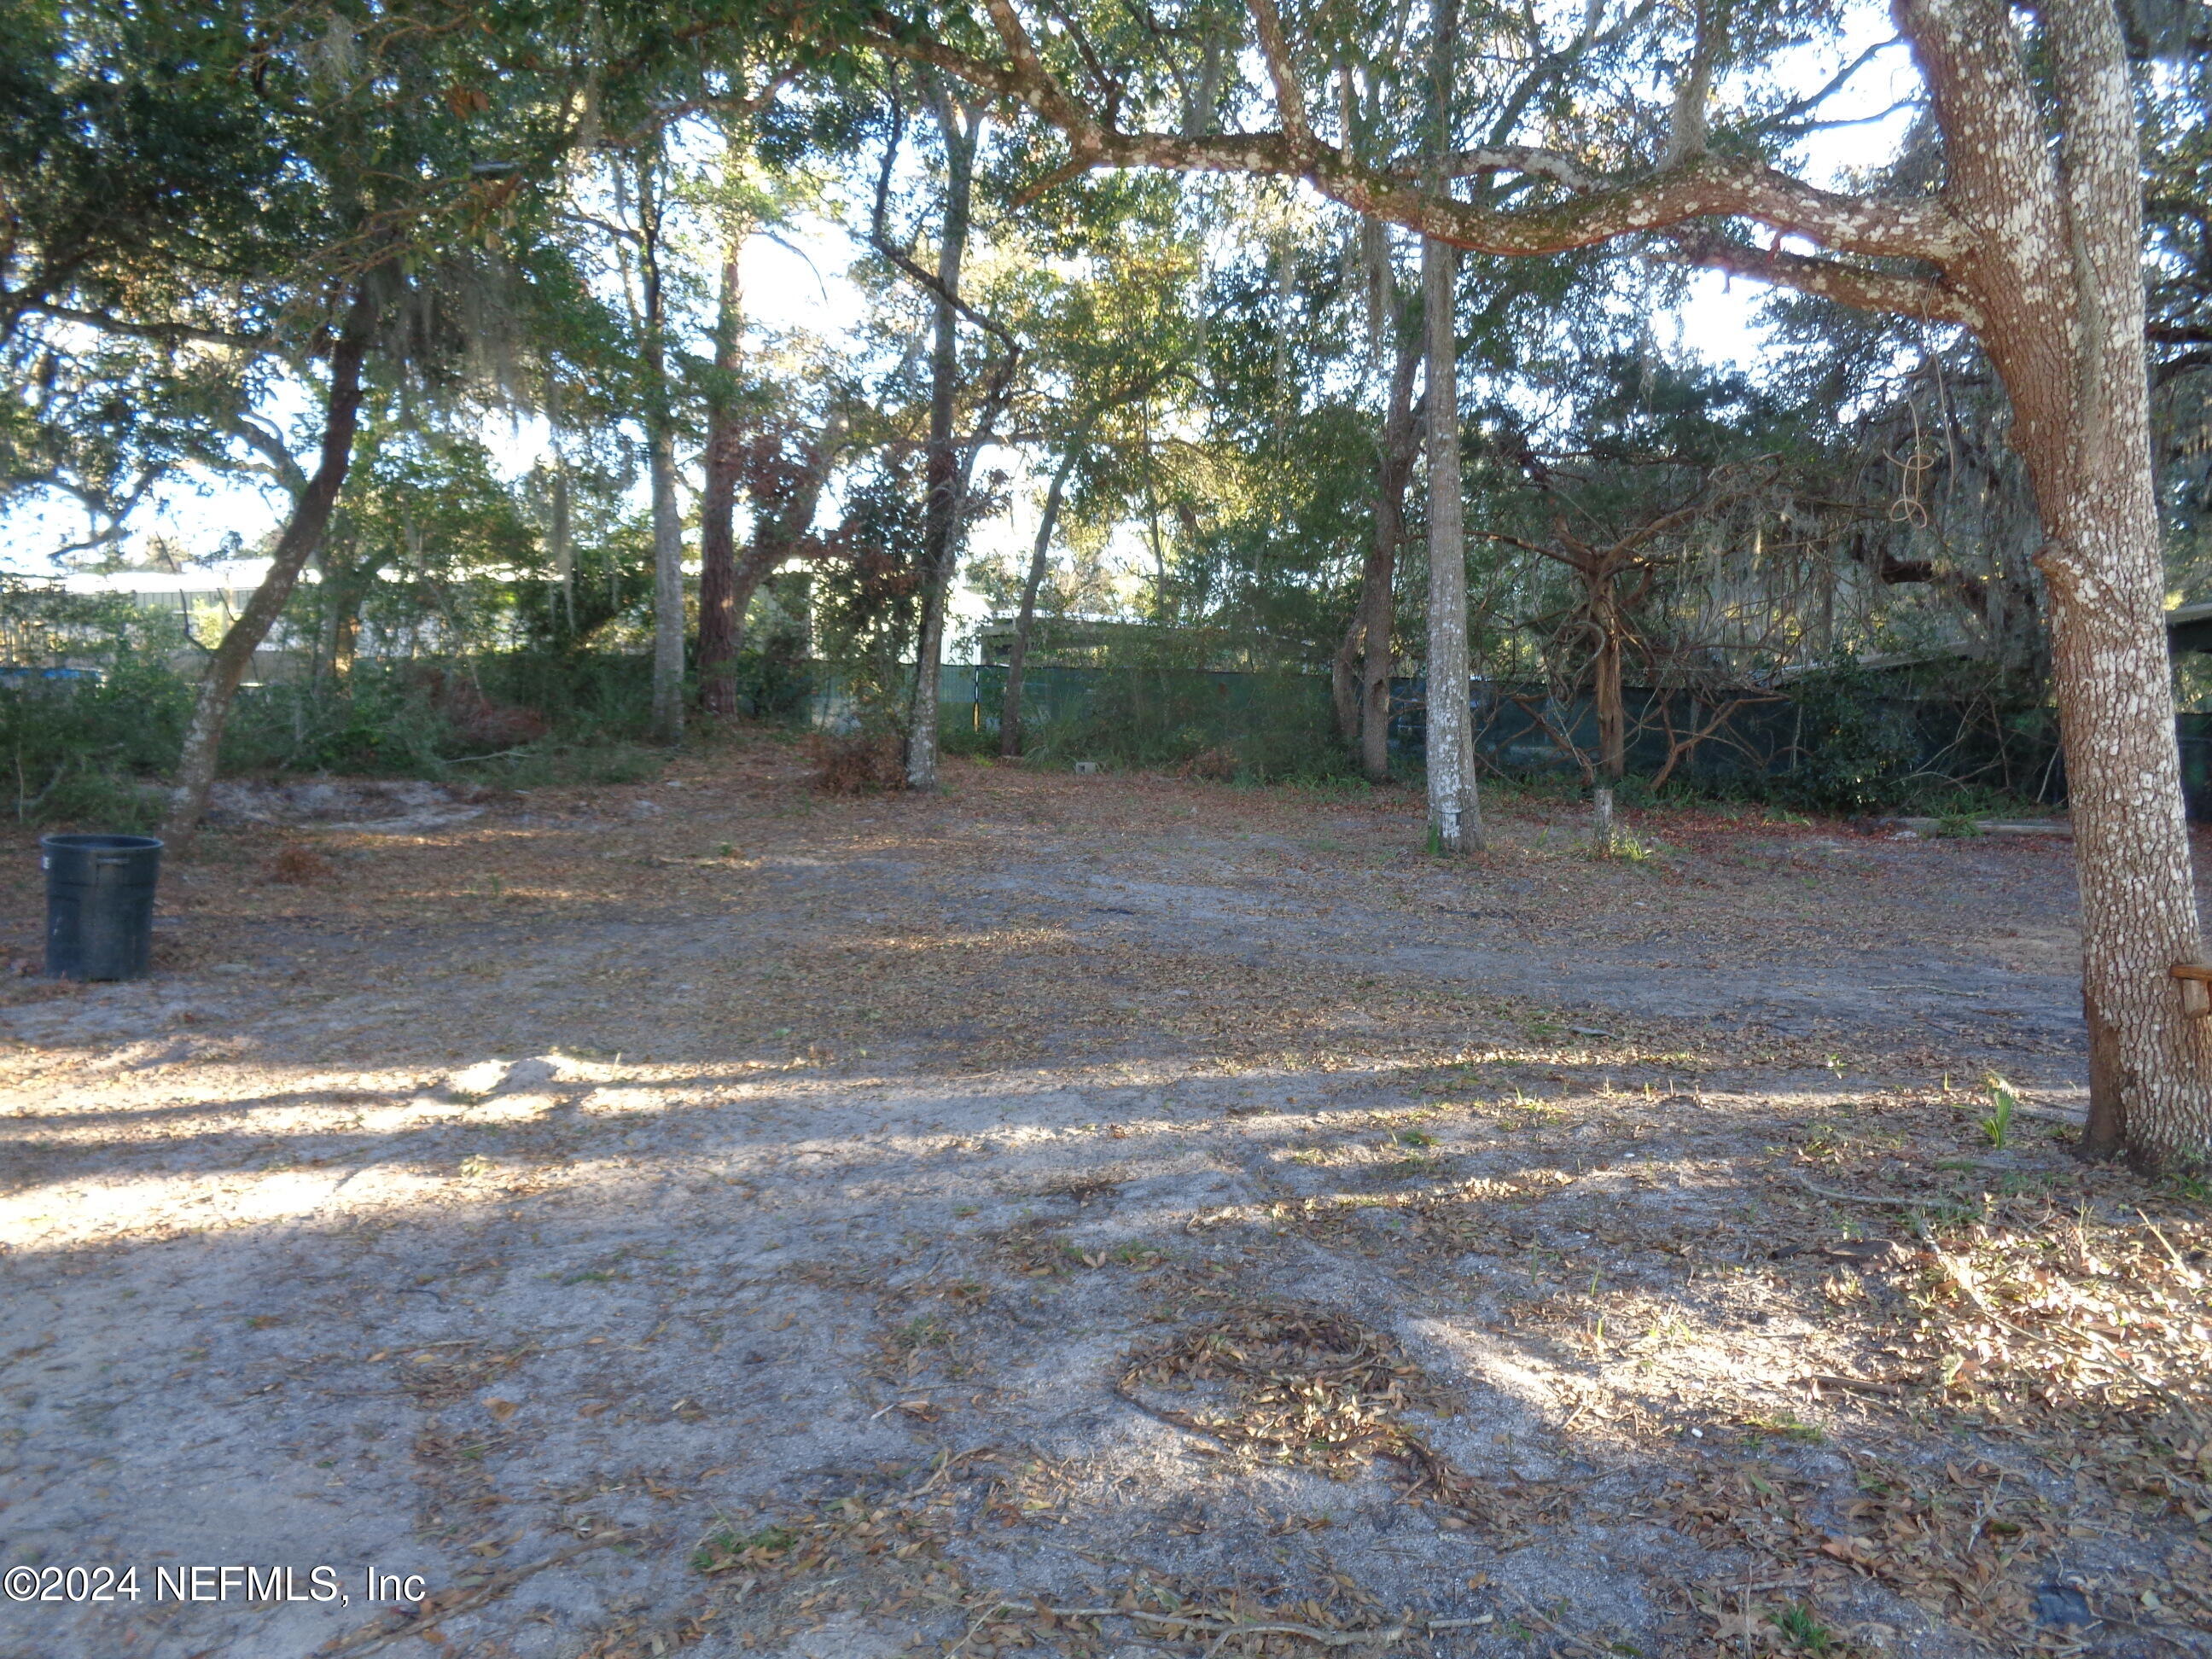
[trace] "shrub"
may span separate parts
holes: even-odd
[[[306,885],[326,879],[336,874],[335,867],[326,857],[305,844],[295,842],[282,846],[269,865],[267,880],[275,884]]]
[[[1796,681],[1790,690],[1800,714],[1796,766],[1782,782],[1782,793],[1803,806],[1822,811],[1858,813],[1893,810],[1906,793],[1921,746],[1910,719],[1886,696],[1880,678],[1849,658],[1841,657]]]
[[[127,653],[118,653],[103,677],[54,680],[29,676],[0,688],[0,756],[18,822],[84,823],[114,830],[147,829],[158,820],[164,801],[155,778],[173,763],[189,709],[190,690],[164,665]]]
[[[902,787],[905,781],[903,744],[895,732],[865,730],[844,734],[819,732],[810,735],[807,748],[817,767],[815,787],[829,793],[857,794]]]

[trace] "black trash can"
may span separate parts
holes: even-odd
[[[153,837],[120,835],[52,835],[41,838],[42,863],[46,877],[47,915],[46,969],[51,976],[85,981],[137,979],[149,974],[154,902],[163,842]]]

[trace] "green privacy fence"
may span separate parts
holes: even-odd
[[[1194,761],[1262,780],[1337,771],[1344,766],[1342,747],[1334,738],[1328,682],[1314,675],[1116,666],[1092,668],[1039,667],[1026,672],[1024,685],[1024,753],[1045,760],[1093,759],[1134,768],[1177,766]],[[940,730],[948,747],[996,751],[1006,680],[1003,665],[946,665],[939,671]],[[854,720],[853,706],[831,672],[823,674],[808,706],[813,723],[835,729]]]
[[[1849,768],[1881,766],[1892,777],[1978,787],[2053,805],[2064,799],[2064,772],[2049,714],[1936,698],[1875,697],[1853,706],[1848,728],[1809,694],[1746,689],[1719,692],[1631,687],[1627,693],[1630,772],[1638,776],[1723,784],[1798,779],[1849,790]],[[1328,680],[1322,675],[1143,667],[1034,667],[1024,677],[1025,751],[1044,760],[1096,759],[1133,766],[1177,766],[1211,752],[1253,778],[1306,775],[1343,769],[1345,747],[1334,734]],[[1578,757],[1597,752],[1596,716],[1587,695],[1560,698],[1540,684],[1476,681],[1469,691],[1479,756],[1492,771],[1507,775],[1580,774]],[[949,746],[995,750],[1006,680],[1003,665],[951,665],[940,670],[941,723]],[[2212,820],[2212,714],[2182,714],[2176,732],[2191,817]],[[1425,726],[1426,686],[1416,678],[1393,681],[1393,757],[1408,771],[1418,768]],[[812,665],[809,716],[816,725],[838,725],[846,706],[826,665]]]

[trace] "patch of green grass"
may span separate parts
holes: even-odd
[[[1774,1616],[1771,1622],[1798,1651],[1816,1655],[1829,1654],[1836,1650],[1836,1639],[1832,1632],[1820,1623],[1810,1609],[1802,1604],[1792,1603]]]
[[[1825,1443],[1825,1434],[1819,1425],[1804,1422],[1791,1413],[1784,1412],[1775,1415],[1748,1417],[1743,1419],[1746,1425],[1758,1433],[1802,1444],[1820,1444]]]
[[[2164,1176],[2165,1184],[2175,1196],[2192,1202],[2203,1203],[2212,1202],[2212,1179],[2204,1172],[2175,1171]]]
[[[1979,1125],[1993,1149],[2002,1150],[2007,1146],[2012,1118],[2019,1103],[2014,1091],[2006,1080],[1993,1073],[1985,1076],[1984,1086],[1990,1097],[1993,1107],[1991,1114],[1979,1120]]]
[[[706,1572],[714,1571],[748,1552],[756,1551],[769,1554],[787,1553],[799,1541],[799,1534],[789,1527],[770,1524],[743,1536],[726,1529],[714,1534],[702,1543],[692,1557],[693,1570]]]
[[[903,1352],[915,1352],[926,1348],[948,1346],[953,1339],[951,1330],[943,1321],[933,1316],[924,1315],[914,1318],[894,1328],[890,1335],[891,1345]]]

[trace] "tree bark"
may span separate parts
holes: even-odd
[[[647,149],[641,157],[637,181],[647,405],[643,414],[647,429],[654,555],[654,642],[650,722],[655,741],[672,745],[681,740],[684,715],[683,691],[686,619],[682,563],[682,530],[677,489],[674,422],[667,368],[665,293],[661,264],[661,204],[655,190],[656,149]]]
[[[1593,671],[1593,697],[1599,735],[1599,776],[1594,790],[1595,849],[1600,856],[1610,857],[1614,849],[1614,793],[1626,772],[1626,717],[1623,684],[1622,622],[1613,586],[1616,574],[1608,565],[1597,569],[1589,599],[1589,611],[1599,636]]]
[[[907,781],[911,790],[934,790],[938,780],[939,666],[942,656],[945,616],[957,552],[962,483],[954,427],[958,376],[957,296],[969,225],[974,160],[984,118],[980,111],[964,119],[961,103],[941,90],[935,101],[946,153],[946,201],[939,251],[933,348],[930,422],[926,451],[922,601],[907,740]]]
[[[2056,161],[2040,137],[2045,127],[2004,9],[1993,0],[1911,0],[1903,9],[1943,124],[1958,204],[1980,234],[1965,274],[1986,311],[1981,337],[2012,398],[2014,442],[2028,468],[2045,535],[2037,562],[2047,581],[2052,667],[2074,827],[2084,950],[2082,999],[2090,1041],[2090,1115],[2081,1149],[2092,1156],[2124,1152],[2147,1166],[2203,1159],[2212,1146],[2212,1030],[2189,1014],[2168,967],[2203,959],[2180,782],[2163,610],[2165,577],[2153,483],[2141,260],[2140,158],[2120,26],[2109,0],[2052,0],[2042,10],[2062,119]]]
[[[1455,374],[1455,249],[1431,239],[1424,239],[1423,267],[1427,359],[1429,536],[1426,763],[1431,839],[1438,852],[1456,857],[1483,845],[1473,764],[1463,511]]]
[[[181,748],[177,779],[161,833],[178,849],[188,845],[204,815],[216,773],[222,738],[243,675],[292,594],[304,566],[322,541],[350,463],[363,392],[362,372],[376,324],[377,306],[366,277],[356,285],[331,356],[331,375],[319,464],[301,495],[272,554],[270,570],[217,645],[199,688]]]
[[[733,228],[724,253],[714,340],[717,382],[709,394],[700,532],[701,568],[697,669],[703,710],[725,718],[738,713],[735,661],[742,619],[736,608],[737,574],[733,525],[742,434],[738,403],[731,383],[739,365],[738,340],[742,322],[739,258],[749,227]]]
[[[1456,376],[1456,248],[1425,234],[1422,261],[1428,426],[1429,574],[1425,756],[1431,842],[1440,854],[1455,858],[1482,846],[1482,835],[1473,768],[1464,529]],[[1454,100],[1458,24],[1458,0],[1435,0],[1429,95],[1432,152],[1440,167],[1455,141]]]
[[[1000,752],[1003,758],[1017,758],[1023,751],[1022,708],[1026,665],[1039,592],[1048,567],[1048,554],[1068,477],[1080,457],[1088,431],[1087,422],[1072,438],[1050,482],[1024,583],[1007,665],[1007,677],[1002,700]]]

